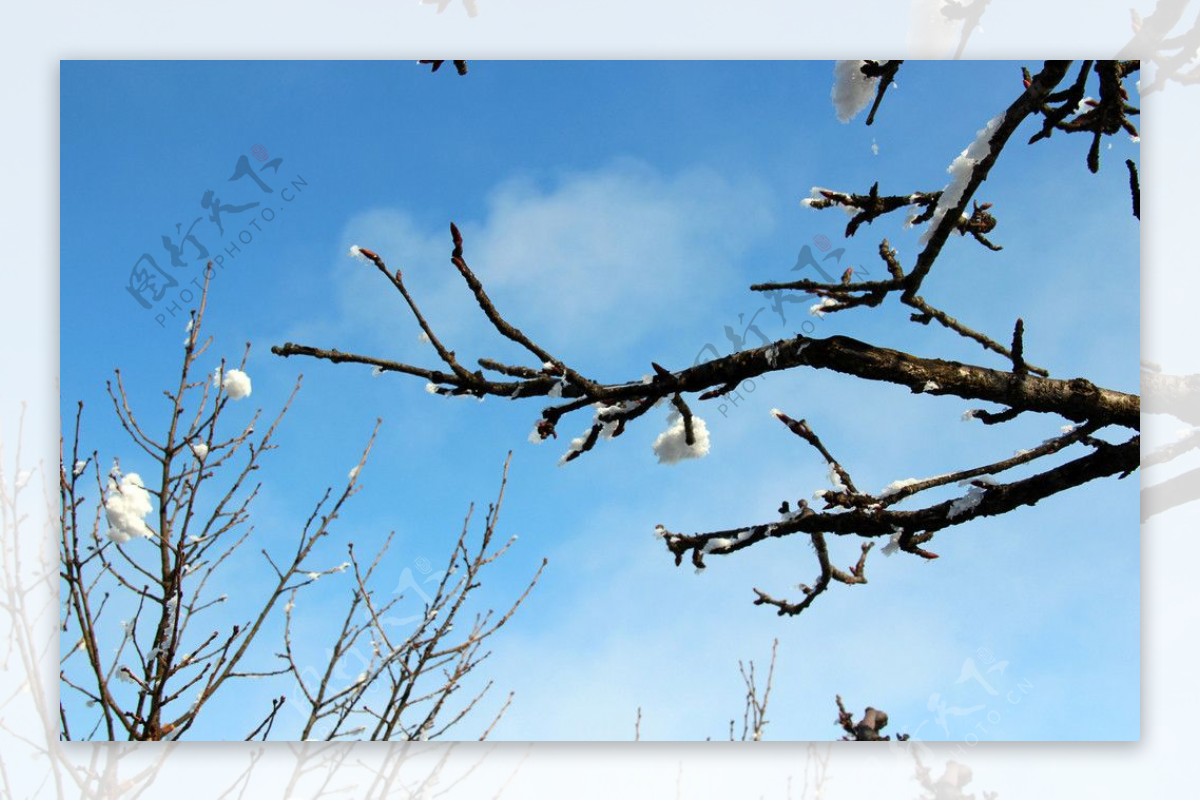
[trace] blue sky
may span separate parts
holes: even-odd
[[[873,553],[865,587],[836,587],[800,618],[783,620],[752,604],[752,585],[783,595],[817,575],[809,545],[795,537],[711,561],[704,575],[677,568],[652,533],[655,523],[690,532],[773,519],[778,504],[826,486],[825,465],[769,417],[772,406],[808,420],[865,489],[992,460],[1057,433],[1061,420],[1040,417],[990,429],[959,421],[966,404],[823,374],[770,375],[737,403],[696,405],[713,438],[709,457],[672,466],[656,465],[650,446],[666,421],[654,411],[617,440],[560,469],[558,456],[591,419],[566,418],[559,440],[535,447],[526,441],[540,405],[432,397],[416,379],[371,376],[368,369],[271,356],[269,346],[290,340],[436,366],[400,298],[346,249],[357,242],[401,268],[433,326],[461,356],[515,358],[515,351],[488,327],[448,260],[450,219],[464,231],[467,257],[503,312],[550,351],[605,381],[639,377],[653,360],[676,369],[691,364],[706,345],[727,354],[726,326],[743,333],[752,321],[768,337],[844,334],[924,355],[1002,367],[976,347],[938,329],[916,327],[896,305],[815,319],[797,302],[780,318],[748,284],[789,278],[801,247],[826,239],[870,275],[884,272],[874,251],[885,235],[911,265],[919,232],[885,217],[843,242],[844,214],[801,207],[812,186],[901,193],[942,188],[947,165],[1020,90],[1019,63],[905,63],[874,126],[837,123],[830,101],[831,62],[475,62],[467,78],[402,62],[62,62],[61,382],[64,411],[85,400],[87,443],[129,470],[149,471],[115,426],[102,386],[117,366],[146,418],[177,375],[186,311],[167,311],[200,266],[172,267],[160,239],[207,213],[200,200],[211,189],[226,205],[263,204],[191,229],[211,255],[226,253],[209,298],[213,357],[237,358],[248,341],[254,392],[228,419],[278,407],[300,371],[305,385],[265,470],[256,536],[286,538],[326,486],[344,481],[376,419],[384,418],[378,444],[337,536],[366,544],[396,530],[395,572],[443,560],[469,502],[492,499],[506,451],[515,451],[501,530],[521,537],[483,593],[503,604],[547,555],[551,564],[527,605],[495,641],[486,672],[517,699],[494,736],[510,739],[629,739],[639,705],[644,739],[722,738],[742,711],[738,659],[766,662],[773,637],[781,640],[769,738],[834,738],[833,695],[887,709],[894,724],[925,739],[1137,739],[1139,731],[1139,553],[1136,482],[1103,481],[1012,514],[939,534],[936,562]],[[1085,140],[1061,136],[1027,148],[1020,131],[978,198],[996,204],[998,254],[955,237],[923,292],[929,301],[1002,340],[1023,316],[1028,357],[1061,378],[1082,375],[1113,389],[1138,391],[1138,225],[1130,215],[1123,159],[1137,157],[1137,145],[1115,137],[1098,176],[1085,170]],[[124,288],[132,265],[147,251],[181,284],[146,310]],[[238,737],[271,692],[256,686],[225,710]],[[240,156],[273,191],[233,175]],[[838,563],[854,561],[857,543],[835,542]]]

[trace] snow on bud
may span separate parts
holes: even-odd
[[[83,473],[86,468],[87,462],[84,460],[76,461],[73,467],[73,477],[79,477]]]
[[[539,419],[536,424],[528,439],[532,444],[538,444],[551,437],[557,437],[554,425],[549,421],[545,419]]]
[[[652,447],[660,463],[667,464],[676,463],[684,459],[697,458],[707,455],[710,448],[709,434],[705,421],[698,416],[692,415],[694,442],[691,446],[686,443],[686,429],[683,418],[678,411],[673,409],[667,417],[669,427],[657,437]]]
[[[231,399],[235,400],[239,400],[248,396],[251,394],[251,381],[248,375],[243,371],[236,369],[232,369],[225,372],[221,380],[221,385]]]
[[[433,394],[438,394],[438,386],[432,382],[428,382],[425,387],[426,392]]]
[[[892,495],[910,486],[920,483],[920,480],[915,478],[908,478],[895,481],[886,486],[879,494],[879,498],[884,498]]]
[[[831,298],[827,297],[824,298],[818,303],[810,307],[810,314],[819,317],[824,317],[827,309],[828,309],[837,305],[837,301]]]
[[[566,453],[565,452],[557,464],[561,467],[573,459],[582,452],[588,438],[589,431],[573,439],[570,444]]]
[[[940,385],[935,382],[929,379],[923,387],[922,392],[931,392],[940,389]]]
[[[351,482],[356,479],[358,475],[360,470],[360,466],[356,466],[351,469],[348,474],[348,478]]]
[[[152,537],[153,533],[143,519],[153,511],[150,497],[138,474],[131,473],[122,477],[119,484],[110,476],[108,487],[108,496],[105,501],[106,517],[110,527],[108,534],[109,539],[118,543],[124,543],[135,537]]]
[[[961,417],[962,421],[966,422],[977,417],[979,410],[975,409],[968,409],[963,412]]]
[[[308,572],[307,577],[312,580],[318,580],[322,575],[318,572]]]
[[[615,418],[625,410],[622,401],[612,405],[594,404],[597,410],[593,422],[602,426],[600,436],[606,439],[611,439],[615,437],[621,420]]]
[[[654,535],[656,539],[660,539],[665,537],[667,533],[666,528],[661,524],[656,524],[654,531]]]
[[[189,443],[190,448],[198,460],[203,460],[207,455],[209,451],[209,448],[207,444],[200,442],[193,443]]]

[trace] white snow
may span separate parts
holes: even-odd
[[[968,421],[975,418],[977,415],[979,410],[975,409],[968,409],[963,412],[961,418],[963,422]]]
[[[73,476],[78,477],[83,473],[86,468],[87,461],[80,460],[76,461],[73,467]]]
[[[672,409],[667,418],[669,427],[657,437],[652,446],[660,464],[673,464],[685,459],[704,457],[709,451],[710,445],[708,429],[704,420],[697,416],[692,416],[694,444],[690,446],[686,444],[686,432],[682,415],[676,410]]]
[[[947,516],[952,519],[957,517],[975,508],[983,500],[986,491],[982,487],[972,486],[965,496],[954,501],[948,511]]]
[[[923,388],[922,392],[929,392],[934,391],[940,389],[940,385],[931,380],[927,381]]]
[[[989,155],[991,139],[1004,117],[1003,112],[991,120],[985,127],[977,132],[976,139],[952,162],[947,171],[951,176],[951,180],[942,191],[933,216],[920,240],[923,244],[927,242],[947,211],[957,205],[961,198],[976,165]]]
[[[427,382],[425,388],[428,393],[433,394],[438,394],[438,389],[437,385],[431,382]]]
[[[881,552],[887,557],[899,550],[900,544],[900,540],[903,535],[903,530],[896,526],[890,536],[890,541],[881,548]]]
[[[877,91],[878,77],[870,78],[861,73],[861,68],[865,62],[860,60],[837,61],[834,70],[835,80],[831,95],[837,116],[840,122],[847,123],[863,110],[872,100]]]
[[[836,492],[843,492],[847,491],[847,487],[843,482],[840,475],[832,464],[829,465],[828,474],[829,480]]]
[[[193,442],[188,445],[198,460],[203,460],[209,451],[207,444],[200,442]]]
[[[110,527],[108,538],[117,543],[124,543],[135,537],[152,537],[153,533],[143,519],[153,511],[149,495],[138,473],[130,473],[122,477],[119,484],[110,476],[108,487],[108,496],[105,502],[106,517]]]
[[[348,474],[348,479],[352,481],[356,479],[360,471],[360,466],[357,465],[351,469]]]
[[[616,435],[616,431],[619,425],[619,419],[604,420],[603,417],[610,415],[616,415],[620,413],[624,410],[623,404],[619,402],[609,406],[598,403],[596,405],[597,411],[594,419],[594,423],[603,425],[599,436],[606,439],[611,439]]]
[[[883,489],[879,494],[880,498],[888,497],[910,486],[920,483],[920,479],[912,478],[897,480],[892,482]]]
[[[726,538],[715,538],[707,541],[702,549],[702,553],[710,553],[715,550],[726,548],[733,544],[733,540]]]
[[[573,454],[581,452],[590,432],[590,428],[578,437],[574,438],[569,445],[568,449],[559,460],[558,466],[564,466]]]
[[[810,309],[810,314],[820,317],[824,317],[826,312],[824,310],[837,305],[837,301],[832,298],[827,297],[822,299],[819,303],[813,305]]]
[[[828,187],[814,186],[810,188],[810,196],[801,201],[802,205],[811,207],[816,201],[829,201],[822,192],[833,192]]]
[[[250,395],[252,390],[250,377],[244,372],[237,369],[231,369],[226,371],[221,379],[220,385],[226,392],[231,399],[238,400],[246,397]]]

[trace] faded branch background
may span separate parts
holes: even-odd
[[[1130,15],[1124,7],[1109,6],[1076,18],[1077,25],[1059,27],[1060,35],[1062,31],[1070,31],[1071,35],[1085,37],[1091,35],[1093,38],[1088,47],[1103,47],[1110,43],[1114,52],[1127,40],[1132,29],[1135,35],[1131,48],[1139,41],[1141,50],[1136,55],[1143,58],[1143,89],[1150,78],[1156,82],[1150,85],[1150,92],[1163,92],[1160,108],[1164,112],[1173,113],[1178,105],[1170,102],[1172,93],[1182,90],[1186,94],[1186,89],[1180,90],[1180,77],[1185,75],[1185,69],[1168,64],[1171,54],[1186,54],[1187,37],[1179,34],[1186,34],[1193,12],[1188,8],[1188,2],[1161,2],[1157,4],[1147,4],[1145,8],[1137,8],[1138,13]],[[1100,766],[1088,759],[1089,768],[1086,773],[1080,773],[1072,768],[1087,751],[1060,750],[1051,763],[1038,757],[1036,753],[1023,750],[1022,768],[1019,776],[1009,770],[1014,767],[1011,759],[996,760],[986,748],[972,749],[973,762],[976,783],[967,785],[970,791],[980,792],[980,788],[997,787],[995,782],[989,782],[985,777],[990,767],[993,776],[997,770],[1007,778],[1006,787],[1036,786],[1040,792],[1049,787],[1067,788],[1084,786],[1098,776],[1104,776],[1103,785],[1114,793],[1124,792],[1123,788],[1132,790],[1136,783],[1138,793],[1146,791],[1147,786],[1166,788],[1175,774],[1163,764],[1154,763],[1155,755],[1163,755],[1164,741],[1154,733],[1157,731],[1149,720],[1144,735],[1147,738],[1146,748],[1139,752],[1142,755],[1133,761],[1116,758]],[[1177,311],[1186,311],[1188,293],[1180,291],[1164,294],[1164,285],[1150,284],[1147,287],[1148,297],[1162,313],[1159,319],[1149,321],[1147,352],[1151,356],[1146,369],[1163,374],[1164,386],[1170,385],[1174,394],[1162,399],[1167,406],[1155,407],[1156,396],[1147,395],[1147,402],[1152,404],[1151,408],[1163,408],[1168,414],[1178,413],[1177,417],[1187,418],[1187,364],[1179,361],[1172,344],[1176,340],[1164,338],[1166,319],[1185,319],[1177,315],[1170,317],[1173,307]],[[415,762],[409,753],[403,771],[412,779],[415,770],[423,770],[426,766],[435,768],[438,763],[466,768],[469,763],[476,766],[467,771],[473,778],[467,784],[455,784],[460,790],[473,781],[487,786],[487,793],[501,792],[520,786],[523,779],[526,781],[525,787],[534,786],[527,783],[535,775],[547,775],[539,766],[536,749],[530,752],[523,749],[505,749],[498,758],[499,762],[488,763],[485,756],[483,761],[476,761],[475,756],[467,756],[463,762],[464,752],[456,749],[442,751],[443,759],[420,758]],[[280,754],[253,753],[234,792],[244,792],[247,787],[257,786],[260,791],[283,792],[286,790],[279,784],[280,776],[293,775],[284,782],[287,787],[298,788],[315,780],[317,784],[307,786],[315,788],[320,786],[325,776],[332,778],[336,775],[349,776],[341,767],[347,764],[341,755],[336,755],[337,750],[330,752],[331,759],[327,760],[323,756],[318,761],[306,760],[307,768],[301,768],[294,775],[288,773],[289,768],[279,760]],[[104,759],[109,768],[101,781],[98,774],[90,772],[102,764],[93,762],[91,768],[81,768],[65,786],[79,786],[79,792],[96,793],[101,786],[109,788],[109,793],[116,791],[119,786],[122,793],[135,794],[161,780],[152,765],[139,758],[136,751],[119,754],[115,750]],[[1002,6],[991,6],[990,4],[957,4],[962,6],[977,5],[982,7],[973,10],[971,34],[963,37],[968,55],[977,47],[980,54],[998,55],[998,51],[989,49],[994,41],[1003,40],[1007,31],[1020,30],[1028,41],[1029,29],[1025,23],[1014,29],[1011,24],[1016,19]],[[1177,208],[1163,201],[1170,193],[1163,194],[1163,185],[1170,186],[1186,175],[1186,163],[1180,165],[1182,171],[1163,177],[1164,180],[1157,183],[1147,178],[1146,209],[1154,209],[1157,198],[1157,215],[1151,218],[1147,233],[1160,246],[1152,252],[1152,263],[1170,250],[1170,231],[1182,232],[1185,227],[1177,225],[1172,229],[1169,221],[1178,220]],[[952,774],[951,766],[943,760],[924,760],[926,781],[911,785],[907,777],[912,773],[912,760],[907,760],[907,767],[898,761],[894,785],[899,793],[901,786],[908,787],[908,793],[944,794],[940,787],[945,781],[948,787],[961,778],[963,772]],[[1159,576],[1158,581],[1147,586],[1148,612],[1153,620],[1164,611],[1159,600],[1172,584],[1175,567],[1182,568],[1186,564],[1186,544],[1168,536],[1174,557]],[[724,777],[735,775],[734,765],[720,766],[720,760],[709,757],[704,766],[689,764],[678,773],[673,769],[658,777],[665,793],[674,788],[685,787],[711,769],[719,769]],[[17,504],[25,513],[24,519],[27,521],[30,508],[30,490],[36,493],[40,474],[36,456],[32,458],[28,454],[37,452],[26,448],[24,460],[10,471],[9,479],[21,481],[25,488],[23,493],[10,493],[10,495],[20,496]],[[916,49],[913,55],[918,51],[932,54],[944,39],[949,46],[959,43],[957,21],[946,25],[946,33],[952,35],[945,37],[931,27],[923,28],[914,21],[908,31],[910,46]],[[1187,461],[1188,449],[1186,441],[1172,444],[1159,453],[1159,461],[1153,471],[1155,478],[1170,476],[1173,469]],[[1176,500],[1161,504],[1149,518],[1149,526],[1161,529],[1167,526],[1160,534],[1169,534],[1171,520],[1177,519],[1180,503],[1186,503],[1186,488],[1179,489],[1173,496]],[[1160,680],[1169,674],[1169,665],[1186,664],[1178,658],[1154,661],[1157,667],[1150,668],[1151,687],[1161,686]],[[480,247],[469,228],[465,226],[467,254],[471,258],[471,265],[483,274]],[[1166,445],[1173,438],[1171,423],[1160,429],[1156,426],[1148,429],[1151,444]],[[835,592],[824,598],[810,612],[807,612],[796,620],[819,620],[819,612],[841,596]],[[1011,252],[1013,241],[1000,236],[1008,221],[996,212],[1000,223],[993,234],[984,234],[995,242],[1004,245]],[[10,611],[17,608],[22,620],[37,621],[37,615],[21,610],[33,610],[28,603],[20,603],[20,597],[9,594],[16,604],[7,605]],[[13,454],[16,442],[21,437],[13,422],[13,426],[5,426],[6,454]],[[1172,141],[1171,137],[1182,130],[1173,116],[1162,123],[1166,126],[1159,143]],[[24,558],[7,564],[15,564],[24,570],[36,564],[49,554],[30,554],[27,550]],[[864,192],[870,187],[870,181],[852,184],[829,181],[827,183],[849,192]],[[864,700],[856,691],[847,692],[845,698],[856,718]],[[855,759],[852,753],[840,752],[832,755],[835,779],[837,764],[850,765]],[[456,12],[466,18],[466,8],[449,4],[438,19],[452,20]],[[771,782],[778,779],[778,788],[784,788],[783,776],[785,772],[795,779],[801,771],[787,771],[780,765],[779,770],[772,772]],[[1162,563],[1163,551],[1157,547],[1148,547],[1147,558],[1150,564]],[[1152,707],[1164,702],[1165,696],[1152,689],[1145,698]],[[890,95],[881,106],[876,126],[886,120],[890,104],[894,97]],[[1150,627],[1147,631],[1147,644],[1158,649],[1163,642]],[[445,232],[438,236],[438,255],[443,260],[448,249]],[[433,784],[422,785],[419,779],[404,786],[419,790],[422,787],[434,787],[438,781],[434,777],[436,773],[427,773]],[[35,518],[39,507],[51,508],[48,497],[43,493],[33,505]],[[225,758],[211,750],[212,759],[205,761],[209,768],[224,764]],[[831,442],[828,433],[817,430],[835,456],[844,457]],[[1176,641],[1168,650],[1176,657],[1184,657],[1183,645]],[[29,778],[29,771],[9,771],[10,778],[14,777],[19,782]],[[15,213],[6,219],[17,220],[29,215],[27,209],[14,208]],[[168,752],[165,756],[168,764],[177,762],[176,771],[182,764],[175,756],[179,752]],[[849,596],[868,588],[847,586],[841,595]],[[377,793],[388,785],[372,785],[373,789],[362,786],[361,792]],[[476,10],[484,15],[495,10],[482,1]],[[90,783],[92,789],[84,791],[82,782],[91,776],[102,783]],[[704,342],[711,341],[718,346],[723,346],[718,333],[704,338]],[[735,315],[726,315],[729,319],[720,321],[731,328],[738,323]],[[971,139],[970,132],[952,149],[955,153]],[[712,560],[705,578],[712,578],[715,566],[723,560]],[[890,560],[880,560],[878,549],[871,555],[877,564],[890,564]],[[32,418],[36,429],[41,411],[34,408]],[[786,784],[789,793],[801,792],[790,780]],[[940,561],[932,564],[941,564],[950,556],[943,547]],[[810,761],[810,769],[804,769],[805,777],[813,766],[819,768],[823,763]],[[1134,769],[1133,763],[1142,764],[1147,759],[1145,771]],[[463,52],[461,48],[442,48],[444,53]],[[35,628],[27,630],[35,639],[31,641],[27,637],[24,642],[37,642]],[[600,458],[600,450],[587,455],[587,459]],[[913,3],[913,20],[920,16],[917,12],[917,3]],[[899,720],[890,705],[888,709],[894,722]],[[463,215],[447,215],[447,218],[457,218],[461,226]],[[763,647],[745,653],[762,655]],[[772,34],[759,28],[759,38]],[[1152,417],[1151,421],[1168,420],[1167,416]],[[44,462],[49,463],[50,448],[42,458]],[[379,775],[382,780],[389,768],[383,767]],[[879,583],[875,575],[872,575],[872,589]],[[936,3],[926,3],[934,12],[943,10],[934,8]],[[11,317],[10,321],[20,321],[20,309],[17,317]],[[357,237],[345,243],[367,240]],[[742,582],[740,585],[744,589],[752,582]],[[902,81],[902,92],[910,86]],[[1176,281],[1175,290],[1185,288]],[[1132,57],[1132,52],[1125,52],[1122,57]],[[26,650],[17,649],[13,653],[28,653]],[[515,21],[518,18],[511,15],[505,19]],[[1029,356],[1031,362],[1037,364],[1034,355]],[[882,189],[886,192],[889,188],[885,181]],[[652,27],[653,20],[642,20]],[[727,26],[727,30],[736,30],[737,26]],[[7,531],[15,531],[11,522]],[[239,336],[232,337],[235,343],[241,339]],[[72,770],[55,775],[65,776]],[[878,22],[883,25],[887,21],[881,18]],[[56,720],[47,724],[54,728]],[[986,329],[989,333],[1001,329]],[[1105,161],[1105,154],[1101,152],[1102,162]],[[454,78],[454,72],[449,72],[449,77]],[[21,474],[26,473],[26,477],[21,481]],[[1181,764],[1177,759],[1170,764]],[[878,488],[879,484],[871,484],[871,487]],[[22,641],[20,638],[14,640],[15,644]],[[400,770],[399,762],[393,766]],[[1103,169],[1109,169],[1106,161]],[[256,384],[256,392],[262,392]],[[13,628],[13,636],[19,632]],[[31,163],[37,164],[36,156]],[[261,355],[262,347],[256,349]],[[772,30],[781,31],[781,26]],[[11,702],[8,708],[15,709]],[[1157,766],[1150,770],[1151,763]],[[760,776],[763,781],[767,781],[765,776]],[[981,778],[984,782],[982,785],[978,783]],[[520,9],[513,9],[519,15]],[[316,774],[310,769],[317,768]],[[441,72],[438,77],[446,77]],[[47,570],[43,575],[51,575]],[[967,31],[965,24],[962,33]],[[1162,251],[1161,248],[1168,248],[1168,251]],[[800,194],[808,188],[803,187]],[[31,152],[40,152],[35,148]],[[344,246],[338,249],[344,252]],[[794,253],[789,257],[794,260]],[[294,368],[289,371],[294,375]],[[686,357],[680,356],[682,362]]]

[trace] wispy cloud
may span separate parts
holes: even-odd
[[[554,352],[585,359],[603,359],[623,352],[645,336],[669,334],[678,320],[711,311],[735,278],[740,256],[774,225],[763,186],[731,179],[703,166],[669,175],[635,160],[623,159],[591,171],[566,173],[548,182],[517,176],[496,187],[488,196],[481,219],[456,218],[466,240],[466,258],[500,308],[517,325]],[[447,263],[451,244],[444,224],[419,224],[413,211],[401,206],[363,211],[346,222],[343,245],[360,244],[381,253],[392,268],[400,268],[434,328],[463,350],[470,344],[483,350],[472,355],[495,355],[496,340],[456,271]],[[371,268],[340,258],[331,273],[336,304],[331,318],[305,325],[305,334],[367,336],[370,344],[388,343],[390,355],[401,358],[419,355],[418,331],[399,298]],[[396,332],[411,329],[412,337],[397,344]]]

